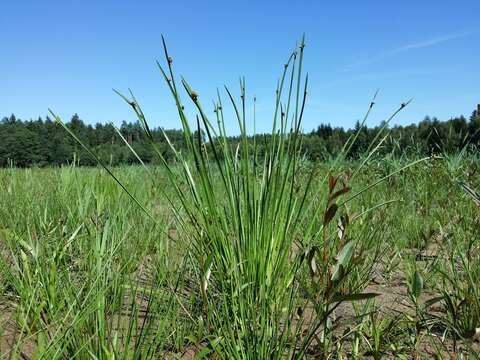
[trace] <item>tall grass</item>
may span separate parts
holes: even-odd
[[[180,165],[181,174],[176,173],[158,150],[141,107],[131,92],[129,98],[120,94],[134,111],[162,162],[174,191],[165,195],[173,206],[175,214],[196,263],[198,288],[202,303],[208,346],[202,353],[214,352],[221,358],[255,359],[293,357],[302,357],[316,340],[324,353],[329,351],[327,336],[329,315],[343,301],[366,299],[375,295],[358,293],[369,277],[359,276],[346,287],[354,259],[358,268],[364,259],[360,246],[346,235],[350,220],[348,210],[341,218],[342,229],[339,238],[330,236],[329,226],[340,207],[361,194],[364,189],[338,205],[336,201],[350,191],[346,176],[322,175],[329,182],[325,208],[319,207],[312,182],[317,173],[312,169],[303,186],[299,184],[299,168],[301,156],[301,127],[307,92],[308,76],[303,79],[302,66],[305,43],[304,39],[288,58],[277,86],[270,138],[266,152],[260,158],[255,141],[249,142],[246,110],[248,102],[244,78],[240,80],[240,95],[237,101],[230,89],[225,88],[227,100],[234,113],[240,135],[239,143],[235,148],[228,140],[225,128],[225,106],[220,93],[214,105],[215,118],[211,120],[201,105],[198,93],[183,79],[178,83],[173,70],[173,60],[163,42],[167,67],[158,66],[176,105],[189,153],[185,155],[176,150],[164,132],[165,138]],[[197,113],[195,121],[189,121],[181,93],[182,87]],[[300,271],[303,265],[309,267],[311,279],[306,282]],[[372,145],[367,158],[360,164],[361,168],[384,139]],[[346,154],[355,141],[355,136],[343,149]],[[307,320],[307,307],[314,308]],[[324,334],[322,339],[317,335],[321,328]],[[198,134],[205,133],[206,142]],[[180,202],[176,208],[174,198]]]
[[[148,256],[155,267],[165,266],[164,250],[157,234],[145,237],[152,223],[137,217],[135,222],[129,223],[123,220],[138,210],[124,195],[121,189],[101,181],[104,176],[95,171],[66,168],[56,174],[45,171],[34,178],[30,177],[32,170],[19,170],[21,174],[7,177],[9,193],[3,195],[1,223],[2,259],[1,265],[2,283],[7,285],[2,300],[7,310],[2,321],[6,336],[14,343],[7,349],[2,349],[2,355],[15,357],[17,355],[37,359],[76,358],[84,359],[141,358],[152,357],[165,344],[167,320],[175,310],[173,296],[165,292],[164,285],[168,271],[154,272],[143,284],[137,275]],[[16,204],[11,216],[4,206],[10,202]],[[40,179],[45,186],[41,188],[35,184]],[[7,314],[13,323],[7,322]]]
[[[167,203],[162,202],[158,183],[172,194],[165,170],[151,167],[147,172],[138,166],[111,170],[158,222],[156,226],[107,175],[96,169],[66,167],[62,169],[4,169],[0,171],[0,184],[4,190],[0,197],[0,276],[2,316],[0,320],[0,357],[53,358],[176,358],[186,351],[211,358],[215,343],[209,345],[224,328],[216,329],[224,301],[212,267],[206,291],[209,303],[208,314],[210,318],[207,326],[200,285],[202,279],[196,258],[191,255],[189,237],[169,215]],[[475,339],[477,330],[475,288],[478,267],[477,250],[478,208],[469,194],[456,184],[459,176],[451,179],[442,159],[405,170],[400,177],[378,184],[373,191],[365,192],[347,205],[351,220],[346,233],[346,243],[356,241],[355,255],[343,287],[355,294],[356,285],[374,279],[363,292],[375,292],[383,295],[356,303],[354,308],[342,303],[321,323],[322,305],[317,318],[314,304],[326,305],[323,281],[329,276],[324,270],[322,236],[295,242],[291,254],[305,257],[296,274],[295,305],[284,354],[299,357],[308,335],[313,334],[309,345],[304,347],[305,357],[329,357],[360,358],[369,355],[379,358],[408,356],[415,350],[413,336],[418,325],[418,351],[420,358],[449,357],[455,345],[457,356],[474,357],[478,349]],[[406,160],[377,159],[359,171],[349,193],[357,193],[389,172],[404,167]],[[318,205],[322,223],[328,196],[328,185],[320,175],[312,180],[314,208]],[[410,303],[406,281],[414,278],[415,268],[423,278],[423,288],[417,302],[418,313],[416,319],[414,306],[401,305]],[[313,167],[318,175],[328,173],[329,164],[302,163],[299,167],[299,183],[302,190]],[[468,156],[463,159],[464,179],[470,189],[478,189],[478,182],[467,177],[478,168],[478,163]],[[335,258],[340,239],[332,233],[339,225],[338,217],[330,222],[327,238]],[[303,212],[300,224],[308,225],[311,212]],[[213,177],[216,189],[222,181],[217,170]],[[345,168],[355,168],[359,163],[338,163]],[[182,174],[182,168],[177,165],[171,167],[174,174]],[[392,199],[396,201],[358,215]],[[330,269],[334,269],[338,259],[330,258]],[[340,208],[337,215],[345,216],[345,208]],[[357,259],[361,253],[364,260],[360,264]],[[174,205],[181,204],[174,196]],[[143,324],[148,307],[147,323]]]

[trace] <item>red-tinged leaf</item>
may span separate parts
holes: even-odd
[[[332,193],[336,186],[337,182],[339,178],[338,176],[334,176],[330,175],[329,178],[329,193]]]
[[[337,191],[330,196],[330,199],[333,200],[338,197],[350,191],[351,189],[350,187],[346,186],[340,190]]]
[[[338,209],[338,205],[334,203],[335,204],[330,205],[330,206],[327,210],[324,215],[324,226],[328,225],[331,221],[335,215]]]

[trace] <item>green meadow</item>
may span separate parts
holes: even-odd
[[[478,237],[480,217],[479,153],[468,149],[454,154],[419,157],[379,153],[390,132],[387,121],[359,159],[349,160],[348,155],[358,139],[354,132],[336,156],[327,161],[311,161],[303,152],[302,119],[309,85],[302,66],[304,42],[291,54],[280,75],[272,117],[272,130],[261,152],[248,124],[245,82],[240,80],[239,96],[228,89],[214,101],[214,112],[206,113],[197,93],[187,81],[176,77],[166,47],[164,64],[158,65],[179,115],[185,147],[179,152],[164,133],[172,159],[165,159],[150,131],[139,101],[131,94],[121,95],[135,114],[160,165],[142,165],[140,157],[126,140],[125,145],[139,161],[137,166],[109,167],[56,116],[56,120],[98,166],[81,167],[74,164],[48,168],[5,168],[0,171],[0,355],[6,359],[352,359],[368,358],[423,359],[476,358],[480,348],[477,342],[480,331],[480,257]],[[236,142],[229,141],[225,126],[226,121],[236,123],[240,134]],[[188,118],[187,106],[197,117]]]

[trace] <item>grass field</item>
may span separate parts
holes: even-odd
[[[0,172],[0,216],[2,311],[1,353],[6,357],[23,355],[34,358],[147,358],[193,356],[211,357],[216,350],[219,358],[228,351],[251,351],[238,357],[258,358],[254,351],[262,351],[261,345],[272,352],[265,357],[296,356],[293,349],[300,350],[305,343],[305,356],[352,357],[414,356],[447,358],[454,353],[474,356],[478,348],[474,340],[480,317],[479,289],[480,263],[478,244],[479,208],[456,181],[463,180],[477,186],[478,159],[471,155],[460,159],[428,160],[410,168],[365,192],[337,212],[343,216],[348,213],[351,219],[343,241],[356,244],[345,270],[347,275],[332,299],[326,290],[325,276],[332,276],[336,255],[327,255],[327,264],[322,263],[324,255],[311,257],[307,249],[315,247],[337,253],[339,245],[337,217],[327,226],[327,235],[313,239],[293,239],[287,261],[271,275],[273,282],[282,281],[292,267],[298,272],[288,289],[279,289],[274,299],[264,300],[272,309],[262,309],[254,299],[240,297],[250,284],[231,284],[218,273],[220,266],[213,267],[207,288],[204,272],[196,260],[195,240],[179,222],[158,188],[170,187],[163,169],[132,167],[115,169],[116,175],[152,215],[155,222],[146,215],[103,170],[69,167],[58,169],[5,169]],[[410,162],[380,158],[365,166],[351,183],[352,194]],[[320,163],[312,185],[316,205],[324,210],[328,187],[324,179],[330,166]],[[340,294],[375,293],[379,296],[352,302]],[[357,163],[344,162],[337,165],[339,175],[356,169]],[[237,287],[238,302],[223,297],[228,286]],[[314,210],[301,213],[300,225],[309,224]],[[301,176],[305,177],[314,164],[304,163]],[[297,268],[295,262],[303,251],[307,258]],[[272,312],[265,321],[260,311]],[[255,311],[257,323],[248,322],[255,316],[247,311]],[[311,233],[309,229],[302,229],[296,234]],[[324,315],[327,303],[333,310]],[[227,307],[240,307],[237,314]],[[208,298],[204,304],[202,293]],[[278,301],[282,308],[273,306]]]
[[[256,137],[249,137],[245,83],[241,79],[239,101],[226,89],[226,96],[240,133],[237,143],[230,142],[225,130],[225,111],[220,95],[214,104],[214,119],[209,118],[199,101],[199,96],[186,81],[176,82],[171,59],[165,47],[166,68],[159,66],[178,111],[188,151],[182,153],[171,146],[175,162],[167,162],[159,150],[160,167],[140,166],[111,169],[90,152],[99,165],[98,169],[67,166],[61,168],[0,170],[0,259],[1,313],[0,352],[4,358],[61,359],[202,358],[222,359],[381,358],[475,358],[479,350],[477,340],[480,330],[480,258],[478,239],[479,217],[479,154],[466,150],[458,155],[413,159],[378,155],[377,150],[388,136],[388,122],[407,105],[403,103],[386,122],[364,155],[354,162],[344,160],[357,138],[353,136],[334,160],[324,163],[311,163],[303,157],[301,123],[308,86],[302,73],[303,41],[288,59],[277,88],[272,130],[259,154]],[[155,150],[156,145],[138,101],[131,95],[123,98],[133,110]],[[195,128],[181,99],[185,94],[197,115]],[[56,116],[57,123],[81,143],[73,132]]]

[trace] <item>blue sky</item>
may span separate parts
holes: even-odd
[[[258,129],[267,132],[271,122],[275,85],[285,59],[302,33],[306,33],[305,63],[310,85],[303,128],[308,131],[323,122],[350,128],[363,115],[375,90],[380,89],[377,105],[368,125],[376,125],[397,108],[400,103],[412,97],[414,101],[394,122],[398,124],[418,123],[426,114],[444,119],[461,114],[469,115],[480,101],[480,0],[364,1],[151,1],[74,1],[17,1],[4,2],[0,14],[0,47],[0,117],[14,113],[22,119],[46,116],[49,106],[66,120],[75,112],[88,123],[135,120],[130,110],[112,91],[112,87],[123,91],[132,88],[153,126],[180,127],[172,101],[155,65],[155,59],[162,59],[161,34],[165,35],[178,74],[183,75],[198,92],[206,108],[210,107],[216,90],[226,84],[236,91],[239,76],[246,76],[248,96],[258,98]]]

